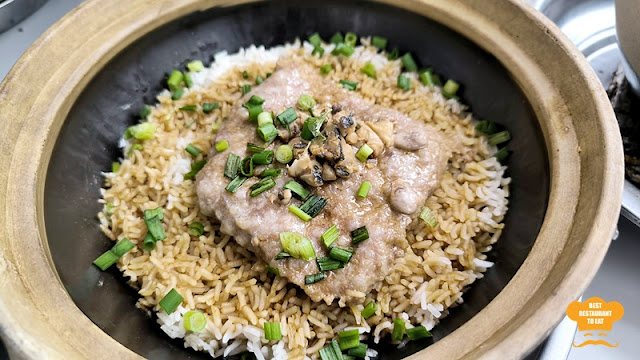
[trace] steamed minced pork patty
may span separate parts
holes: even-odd
[[[229,142],[229,148],[226,152],[210,151],[207,164],[198,175],[196,184],[200,208],[206,215],[214,215],[221,224],[221,231],[232,236],[241,245],[250,249],[307,293],[313,301],[353,300],[353,292],[365,294],[388,274],[396,258],[402,255],[407,247],[406,229],[437,185],[451,152],[451,148],[436,130],[397,111],[367,103],[355,92],[346,90],[323,78],[317,69],[296,58],[281,59],[273,75],[238,101],[218,131],[218,137]],[[301,95],[310,95],[319,103],[314,112],[321,112],[324,104],[331,110],[330,120],[325,121],[323,136],[327,139],[317,141],[318,147],[330,142],[337,131],[337,153],[342,155],[340,163],[351,160],[347,166],[349,174],[331,181],[325,180],[314,189],[314,194],[327,199],[328,203],[320,214],[307,223],[299,219],[278,199],[278,192],[292,177],[299,166],[297,161],[288,167],[281,165],[282,174],[275,179],[276,187],[252,198],[249,190],[260,178],[248,179],[234,194],[224,190],[230,180],[223,175],[229,152],[244,157],[253,155],[246,151],[246,143],[265,145],[256,133],[256,126],[249,121],[247,110],[242,106],[254,95],[264,99],[263,111],[278,114],[296,106]],[[344,268],[328,272],[326,279],[314,284],[305,284],[305,277],[321,272],[316,261],[292,258],[276,260],[276,255],[283,251],[279,233],[296,232],[310,238],[317,257],[328,257],[328,249],[322,243],[321,234],[334,224],[339,228],[340,237],[333,245],[352,246],[350,231],[366,225],[370,238],[355,247],[354,254]],[[357,161],[353,155],[359,148],[346,142],[347,133],[364,133],[373,150],[375,158],[365,162]],[[298,120],[278,139],[265,148],[274,151],[282,144],[299,136],[305,119],[310,116],[308,112],[298,110]],[[365,200],[356,198],[359,187],[365,180],[373,184]],[[312,141],[295,140],[295,144],[303,144],[302,152],[311,152]],[[265,170],[264,166],[255,169],[256,174]],[[379,132],[389,145],[385,148]]]

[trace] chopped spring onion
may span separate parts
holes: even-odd
[[[215,147],[217,152],[222,152],[228,149],[229,145],[227,140],[225,139],[226,140],[222,140],[216,143]]]
[[[328,271],[343,268],[343,263],[339,261],[332,259],[328,257],[320,257],[316,259],[320,271]]]
[[[319,196],[311,195],[300,208],[300,209],[312,218],[318,215],[321,210],[325,207],[328,202],[328,200]]]
[[[271,265],[266,265],[264,269],[271,273],[277,276],[280,276],[280,273],[278,268],[270,266]]]
[[[272,163],[273,161],[274,156],[274,152],[270,150],[267,150],[262,152],[255,154],[252,156],[254,164],[261,165],[267,165]]]
[[[270,112],[263,112],[259,114],[257,118],[258,125],[259,127],[268,124],[273,124],[273,121],[272,116]]]
[[[205,316],[202,312],[196,311],[189,311],[185,313],[183,318],[185,330],[193,332],[201,332],[205,329],[207,321]]]
[[[260,138],[266,143],[270,143],[271,142],[276,138],[278,134],[277,130],[273,124],[272,123],[268,123],[257,128],[257,133]]]
[[[203,113],[207,114],[212,112],[214,110],[220,108],[219,103],[203,103],[202,106]]]
[[[374,79],[376,79],[376,73],[375,66],[370,62],[366,62],[364,66],[361,69],[360,67],[360,72],[361,72]]]
[[[476,129],[478,132],[490,135],[494,134],[498,132],[498,125],[495,123],[491,121],[486,120],[482,120],[481,122],[480,120],[476,126]]]
[[[353,254],[353,248],[351,247],[339,247],[335,246],[330,248],[330,250],[329,257],[335,260],[337,260],[343,263],[348,263]]]
[[[273,73],[270,72],[266,73],[266,78],[269,78],[272,74]]]
[[[259,85],[263,83],[264,82],[264,78],[260,75],[257,75],[256,78],[256,82],[255,80],[256,85]]]
[[[198,60],[195,60],[188,63],[187,64],[187,69],[191,72],[199,72],[203,70],[204,70],[204,65],[202,61]]]
[[[357,347],[349,349],[348,351],[348,355],[360,358],[365,358],[366,356],[366,352],[368,348],[367,344],[360,343]]]
[[[355,360],[357,359],[353,356],[348,355],[344,354],[343,355],[343,360]]]
[[[321,46],[315,46],[313,50],[312,51],[311,55],[314,56],[317,54],[319,55],[319,58],[323,56],[324,55],[325,49]]]
[[[359,330],[357,329],[352,329],[350,330],[343,331],[338,334],[340,350],[342,351],[354,348],[360,345]]]
[[[243,85],[241,89],[242,93],[243,96],[250,92],[251,90],[251,85],[245,84],[247,85]]]
[[[298,118],[298,115],[296,111],[292,108],[288,108],[283,112],[276,116],[276,118],[280,123],[283,127],[287,127],[292,123]]]
[[[355,156],[356,156],[356,158],[362,162],[366,162],[366,161],[372,153],[373,155],[373,149],[366,144],[364,144],[357,152]]]
[[[253,176],[254,165],[253,158],[249,156],[247,156],[242,160],[240,168],[240,173],[244,176],[249,177]]]
[[[92,262],[102,270],[105,270],[117,262],[118,259],[135,247],[135,246],[131,241],[126,238],[124,238],[116,244],[109,250],[104,253]]]
[[[279,255],[278,253],[274,259],[277,260],[293,257],[291,255],[285,252],[280,252]]]
[[[293,232],[283,232],[279,234],[279,235],[283,251],[289,254],[293,257],[299,259],[307,260],[312,260],[316,258],[316,254],[312,244],[310,240],[306,237],[301,234]]]
[[[238,156],[232,153],[231,152],[228,156],[224,172],[224,176],[230,179],[234,179],[236,176],[241,165],[241,163],[242,159]]]
[[[418,68],[417,67],[416,63],[411,54],[409,52],[402,56],[401,60],[406,71],[410,71],[408,72],[414,71]]]
[[[403,75],[399,75],[397,79],[397,87],[405,91],[411,90],[411,83],[409,78]]]
[[[454,97],[459,88],[459,84],[453,80],[449,79],[445,83],[442,89],[442,92],[445,97],[450,98]]]
[[[326,75],[330,73],[333,69],[331,65],[332,64],[324,64],[320,69],[320,71],[322,75]]]
[[[245,69],[242,73],[242,75],[244,79],[248,79],[249,78],[249,74]]]
[[[184,180],[189,180],[194,179],[198,172],[205,166],[207,161],[205,160],[200,160],[202,161],[198,161],[191,163],[191,171],[188,173],[184,175]]]
[[[394,321],[394,327],[391,335],[392,341],[402,341],[405,331],[405,321],[397,317]]]
[[[321,238],[323,241],[324,245],[328,248],[339,238],[339,232],[336,225],[334,223],[330,228],[325,231],[321,236]]]
[[[491,145],[496,145],[509,141],[511,138],[509,131],[505,130],[491,135],[488,138],[488,143]]]
[[[159,220],[163,220],[163,211],[161,207],[156,207],[158,208],[145,210],[143,213],[144,215],[144,219],[147,220],[155,218],[159,218]]]
[[[399,57],[399,50],[396,48],[394,48],[389,54],[387,58],[389,59],[387,60],[397,60]]]
[[[262,177],[272,177],[274,178],[279,176],[281,172],[281,169],[277,168],[275,169],[268,169],[263,171],[260,175]]]
[[[362,199],[366,198],[367,195],[371,187],[371,183],[368,181],[364,181],[361,185],[357,194],[357,197]]]
[[[147,232],[143,241],[142,246],[143,249],[150,252],[155,249],[156,245],[156,241],[153,238],[149,232]]]
[[[310,110],[316,106],[316,102],[314,98],[312,96],[305,94],[301,95],[300,94],[299,100],[298,98],[297,104],[300,109],[304,111],[306,111]]]
[[[438,86],[442,86],[442,83],[440,77],[436,74],[434,72],[433,76],[432,74],[433,84]]]
[[[184,299],[176,290],[172,288],[164,297],[158,304],[167,314],[171,314],[181,304]]]
[[[347,32],[344,37],[344,43],[352,47],[353,47],[356,45],[357,41],[358,38],[356,34],[352,32]]]
[[[202,150],[191,143],[189,143],[185,149],[185,151],[191,155],[193,157],[197,157],[202,151]]]
[[[190,231],[197,236],[200,236],[204,234],[204,226],[202,223],[198,222],[192,222],[189,227],[189,231]]]
[[[184,77],[183,73],[178,70],[173,70],[168,79],[167,82],[169,89],[173,92],[180,88],[180,86],[184,79]]]
[[[116,173],[120,170],[121,164],[118,162],[112,162],[111,170],[113,170],[110,172]]]
[[[139,112],[138,114],[140,118],[145,119],[151,114],[152,109],[149,105],[145,104]]]
[[[344,360],[344,357],[341,352],[339,345],[336,340],[332,340],[330,344],[320,350],[319,351],[319,355],[321,360]]]
[[[438,222],[433,213],[428,207],[424,207],[421,212],[419,216],[419,218],[423,220],[429,227],[434,228],[438,225]]]
[[[144,221],[147,227],[149,232],[153,238],[156,242],[163,240],[167,237],[163,227],[162,226],[163,214],[162,209],[163,208],[159,207],[154,209],[144,211]]]
[[[352,55],[354,51],[353,47],[343,43],[338,43],[332,53],[332,55],[343,55],[348,57]]]
[[[297,216],[301,219],[306,222],[310,221],[313,218],[307,214],[301,210],[301,209],[294,205],[289,205],[288,209],[289,209],[290,212]]]
[[[506,159],[509,155],[509,151],[507,149],[503,147],[494,154],[494,157],[500,162],[501,162]]]
[[[308,285],[313,284],[322,280],[326,278],[327,277],[326,273],[316,273],[318,274],[309,275],[305,276],[305,284]]]
[[[171,99],[173,100],[177,100],[179,99],[183,96],[184,92],[184,89],[182,88],[178,88],[172,91]]]
[[[301,136],[304,140],[310,141],[317,137],[321,134],[320,130],[325,120],[325,116],[324,115],[319,118],[309,116],[306,120],[303,125]]]
[[[250,197],[254,197],[272,188],[276,185],[274,181],[271,177],[265,177],[250,187],[251,192],[250,193]]]
[[[318,33],[314,33],[308,38],[308,42],[311,44],[316,47],[321,45],[323,40],[322,39]]]
[[[376,302],[374,301],[370,301],[364,308],[361,313],[361,316],[365,319],[369,318],[370,317],[376,312],[378,307]]]
[[[344,80],[339,80],[340,84],[342,84],[343,88],[347,89],[351,91],[355,91],[357,89],[358,83],[354,81]]]
[[[311,192],[302,185],[294,180],[291,180],[285,184],[284,189],[288,189],[292,191],[295,194],[299,196],[301,200],[306,200],[307,198],[311,193]]]
[[[247,143],[247,152],[252,153],[260,153],[264,151],[265,149],[265,148],[258,146],[252,143]]]
[[[155,133],[156,128],[156,124],[149,122],[145,122],[130,127],[125,131],[124,138],[126,140],[132,138],[139,140],[147,140],[152,139]]]
[[[264,325],[265,339],[268,340],[278,341],[282,339],[280,324],[279,322],[265,322]]]
[[[293,150],[291,146],[287,145],[280,145],[276,151],[275,156],[276,160],[280,163],[285,164],[289,163],[293,158]]]
[[[212,132],[215,133],[218,131],[221,125],[219,122],[215,122],[217,123],[212,124]]]
[[[128,154],[129,156],[135,151],[141,151],[143,148],[142,144],[133,144],[130,149]]]
[[[190,73],[186,72],[185,74],[184,72],[184,83],[187,88],[191,88],[193,85],[193,81]]]
[[[369,239],[369,235],[366,226],[363,226],[351,231],[352,242],[353,244],[357,244]]]
[[[182,107],[179,108],[179,110],[184,111],[196,111],[197,109],[197,105],[196,105],[190,104],[192,105],[186,105]]]
[[[237,175],[225,188],[225,190],[231,193],[235,193],[240,186],[247,180],[247,177],[241,175]]]
[[[103,212],[106,216],[110,216],[113,215],[115,206],[114,205],[113,203],[109,202],[105,204],[103,208]]]
[[[432,70],[429,69],[420,73],[419,77],[422,84],[426,86],[433,85],[434,85],[433,73]]]
[[[424,326],[420,325],[413,328],[410,328],[406,329],[406,333],[411,340],[416,340],[424,338],[431,337],[432,335]]]
[[[373,36],[371,42],[372,45],[381,50],[385,50],[387,45],[387,39],[383,37],[377,36]]]
[[[188,128],[195,123],[196,120],[195,119],[191,119],[185,123],[184,127],[187,128]]]
[[[342,34],[343,33],[337,32],[330,38],[330,43],[335,44],[343,43],[344,42],[344,38]]]

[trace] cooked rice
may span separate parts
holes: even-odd
[[[375,343],[392,331],[394,319],[399,316],[407,320],[408,327],[420,324],[430,330],[448,313],[448,309],[461,303],[463,291],[493,265],[485,255],[500,236],[507,207],[509,178],[503,177],[506,169],[492,156],[497,150],[475,131],[473,118],[459,102],[442,97],[439,87],[425,87],[411,74],[412,89],[406,92],[396,87],[396,80],[401,71],[400,61],[389,61],[365,40],[350,58],[325,55],[320,59],[311,56],[312,45],[296,43],[269,49],[251,47],[232,55],[223,52],[217,55],[211,67],[193,76],[195,86],[175,103],[166,91],[161,94],[149,120],[157,124],[155,138],[144,142],[142,150],[135,150],[123,161],[119,173],[105,173],[106,185],[102,191],[103,201],[115,205],[113,214],[98,213],[102,231],[113,240],[127,238],[140,245],[147,231],[143,219],[143,210],[163,206],[167,237],[150,253],[137,247],[119,260],[118,267],[140,293],[139,307],[156,310],[162,328],[171,338],[184,338],[185,345],[218,357],[250,351],[259,359],[292,359],[317,358],[317,351],[344,329],[359,328],[363,338],[373,336]],[[318,67],[330,62],[334,69],[327,77],[333,80],[348,79],[358,81],[358,93],[368,101],[392,108],[429,123],[448,135],[462,139],[465,151],[452,157],[440,185],[426,203],[440,223],[434,230],[418,220],[411,225],[407,236],[410,246],[396,263],[392,272],[368,294],[362,294],[362,302],[354,305],[314,303],[297,287],[282,278],[269,275],[263,261],[219,231],[219,223],[199,213],[194,181],[183,181],[192,160],[184,148],[191,142],[207,154],[217,139],[211,127],[222,122],[241,95],[241,85],[254,83],[256,74],[263,76],[274,70],[277,59],[285,55],[302,57]],[[202,333],[188,333],[183,329],[182,316],[187,310],[199,310],[207,315],[207,327]],[[186,299],[174,313],[168,315],[156,305],[172,287]],[[217,101],[221,107],[210,114],[178,111],[179,106]],[[283,338],[279,343],[264,340],[264,321],[280,322]],[[378,312],[365,321],[359,313],[371,299],[379,304]],[[359,71],[365,61],[373,62],[377,71],[377,81]],[[189,224],[196,221],[205,225],[205,234],[198,237],[188,231]],[[253,76],[243,80],[243,69]],[[328,55],[333,45],[327,45]]]

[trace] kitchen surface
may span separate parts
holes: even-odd
[[[613,242],[601,267],[592,283],[583,295],[583,300],[596,296],[609,301],[619,301],[625,308],[624,317],[615,324],[607,340],[620,343],[617,348],[598,346],[574,347],[570,346],[574,332],[576,344],[584,341],[583,335],[575,331],[575,325],[569,321],[563,322],[563,329],[549,339],[547,347],[539,349],[538,358],[582,360],[609,359],[614,360],[637,359],[640,351],[640,310],[637,303],[640,296],[640,282],[636,276],[640,268],[640,264],[637,259],[640,254],[640,228],[622,215],[618,224],[619,235]],[[615,39],[615,15],[612,1],[550,1],[530,0],[529,2],[556,22],[585,55],[606,88],[618,66],[620,54]],[[0,79],[4,78],[10,69],[22,54],[48,27],[78,4],[81,0],[49,0],[33,14],[0,35]],[[0,348],[0,359],[5,356]],[[624,195],[632,198],[631,192]],[[567,357],[566,350],[570,349]]]

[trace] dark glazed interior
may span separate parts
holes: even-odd
[[[479,118],[500,122],[510,130],[514,139],[508,147],[513,153],[507,162],[512,180],[510,206],[504,233],[488,258],[497,264],[487,272],[485,278],[476,282],[465,295],[465,303],[454,310],[433,332],[435,341],[442,338],[471,318],[492,300],[510,280],[529,253],[543,220],[549,191],[549,173],[544,142],[539,126],[529,103],[508,73],[494,57],[458,34],[424,17],[384,5],[354,1],[316,1],[296,2],[277,1],[269,3],[251,4],[192,14],[149,33],[116,56],[89,84],[72,108],[56,142],[47,174],[45,192],[45,223],[50,249],[60,277],[78,307],[104,331],[138,354],[155,359],[183,359],[208,358],[208,354],[183,349],[181,341],[172,340],[161,331],[154,320],[134,306],[137,296],[114,267],[103,273],[90,263],[112,244],[99,230],[96,215],[102,206],[98,203],[102,181],[101,171],[109,171],[111,162],[121,156],[117,144],[126,127],[136,122],[136,114],[143,103],[153,103],[155,94],[162,90],[166,74],[174,68],[183,68],[190,59],[211,60],[214,53],[224,50],[231,52],[252,44],[277,45],[318,31],[326,39],[336,31],[354,31],[361,35],[380,35],[388,38],[390,46],[411,52],[421,65],[434,67],[443,77],[457,79],[463,86],[459,95]],[[399,359],[428,346],[432,340],[413,342],[399,351],[395,346],[376,345],[383,359]]]

